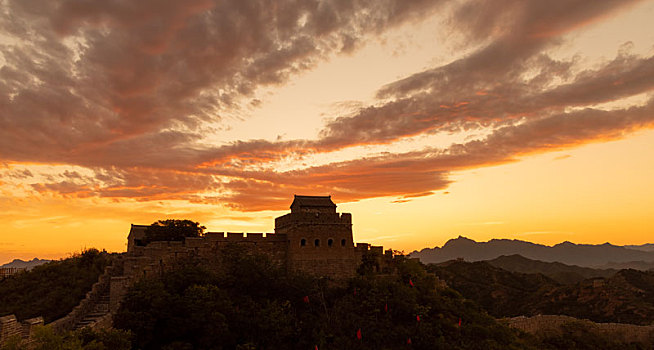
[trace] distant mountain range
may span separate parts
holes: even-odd
[[[575,244],[567,241],[553,246],[548,246],[519,240],[499,239],[494,239],[487,242],[478,242],[459,235],[458,238],[449,240],[443,247],[428,248],[410,253],[411,257],[418,258],[424,263],[437,263],[460,258],[467,261],[478,261],[495,259],[503,255],[513,255],[517,254],[527,258],[547,262],[558,262],[570,265],[576,265],[584,267],[603,268],[633,268],[643,270],[654,268],[654,251],[649,250],[652,244],[626,247],[613,245],[608,243],[599,245],[581,244]]]
[[[654,252],[654,243],[647,243],[649,244],[637,245],[625,245],[624,247],[631,249],[646,251]]]
[[[34,259],[27,261],[22,260],[20,259],[16,259],[9,263],[0,266],[0,268],[25,268],[30,271],[33,267],[41,265],[49,262],[52,260],[34,258]]]

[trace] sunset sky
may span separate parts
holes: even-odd
[[[654,241],[654,1],[522,0],[465,1],[427,0],[272,0],[266,1],[160,0],[0,0],[0,264],[16,258],[60,258],[90,247],[123,252],[130,223],[149,224],[159,219],[180,218],[202,222],[210,231],[272,232],[275,217],[288,211],[293,195],[331,195],[341,212],[352,212],[355,240],[406,251],[439,245],[460,234],[476,240],[512,238],[550,244],[561,242],[635,244]]]

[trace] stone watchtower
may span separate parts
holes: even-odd
[[[330,196],[301,196],[295,195],[294,200],[290,207],[291,213],[282,216],[275,219],[275,234],[286,234],[289,243],[287,264],[291,271],[300,271],[320,276],[341,277],[349,277],[355,274],[358,263],[353,242],[351,214],[347,213],[340,214],[336,212],[336,206],[332,201]]]

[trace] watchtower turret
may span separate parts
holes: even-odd
[[[282,216],[275,219],[275,234],[287,234],[289,243],[288,258],[288,265],[291,270],[302,271],[308,273],[333,277],[348,277],[354,275],[357,265],[353,242],[351,214],[347,213],[340,214],[336,212],[336,206],[332,201],[330,196],[301,196],[295,195],[294,200],[290,207],[291,213]]]

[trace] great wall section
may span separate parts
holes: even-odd
[[[638,342],[650,347],[654,346],[654,325],[649,325],[645,326],[629,324],[615,323],[597,323],[589,320],[576,318],[563,315],[539,315],[530,317],[522,316],[503,319],[500,321],[512,328],[518,329],[524,332],[536,335],[544,335],[561,334],[567,329],[576,325],[580,326],[592,333],[607,335],[613,338],[618,339],[626,343],[634,342]]]
[[[66,316],[47,325],[60,332],[87,327],[98,329],[111,327],[113,314],[117,311],[129,287],[139,279],[160,274],[167,270],[175,267],[180,260],[199,259],[206,267],[221,270],[222,249],[234,245],[244,248],[245,252],[264,254],[274,263],[284,267],[289,271],[297,271],[327,277],[336,280],[354,276],[363,256],[369,254],[377,259],[373,264],[376,272],[386,273],[394,254],[389,250],[384,252],[383,247],[353,242],[351,214],[345,213],[336,213],[336,206],[329,197],[296,196],[289,213],[275,219],[275,233],[265,233],[208,232],[203,237],[188,237],[183,241],[155,241],[143,245],[147,225],[132,225],[128,237],[128,249],[114,260],[105,270],[82,301]],[[654,325],[647,326],[613,323],[599,323],[558,315],[539,315],[532,317],[517,317],[498,320],[510,327],[532,334],[559,334],[567,326],[576,322],[595,332],[609,335],[628,342],[639,342],[654,347]],[[20,321],[13,315],[0,316],[0,348],[10,337],[19,337],[29,345],[35,327],[44,325],[43,318],[38,317]]]
[[[197,258],[206,267],[217,270],[222,268],[222,250],[230,246],[240,246],[245,252],[265,255],[274,263],[290,271],[296,271],[341,280],[354,276],[364,254],[372,253],[377,259],[374,264],[375,271],[382,272],[393,255],[391,251],[384,252],[383,247],[353,242],[351,214],[347,213],[336,213],[336,206],[329,197],[295,196],[290,213],[275,219],[275,233],[209,232],[201,237],[188,237],[183,241],[156,241],[143,244],[147,225],[132,225],[128,237],[127,251],[116,258],[112,265],[108,266],[80,303],[66,316],[47,324],[57,331],[66,331],[89,327],[97,329],[111,327],[113,314],[117,311],[124,296],[130,286],[141,278],[160,274],[175,267],[179,262]],[[0,346],[12,336],[19,336],[28,342],[36,325],[43,325],[42,317],[19,322],[13,314],[0,318]]]

